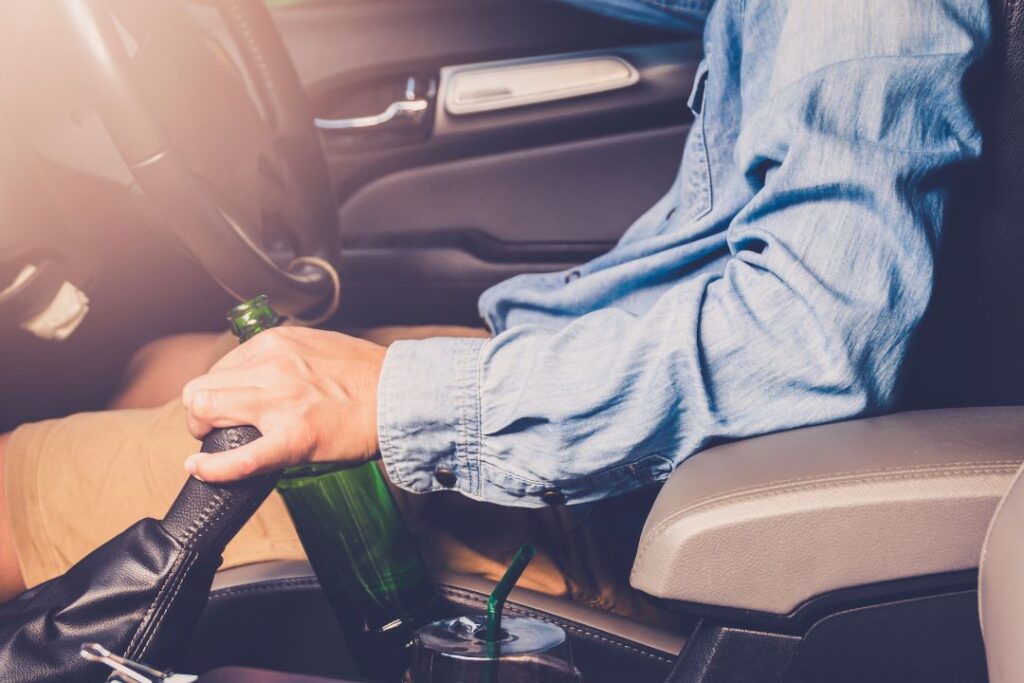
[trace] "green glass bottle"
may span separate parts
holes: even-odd
[[[282,321],[270,304],[267,295],[260,295],[237,305],[228,311],[227,316],[232,332],[238,339],[240,343],[246,342],[261,332],[280,325]]]
[[[311,564],[345,635],[353,658],[362,674],[396,681],[406,667],[414,630],[436,617],[437,593],[424,561],[376,463],[370,462],[350,469],[336,464],[316,464],[286,469],[277,485]],[[281,322],[264,295],[234,307],[228,314],[232,330],[241,342]]]

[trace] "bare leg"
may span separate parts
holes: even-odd
[[[193,378],[207,372],[215,361],[234,346],[234,342],[223,335],[208,333],[177,335],[156,340],[146,345],[134,354],[125,371],[120,387],[108,407],[112,409],[127,409],[159,407],[179,398],[184,385]],[[2,472],[4,448],[9,440],[7,435],[0,434],[0,604],[24,590],[25,586],[15,551],[9,517],[3,492]],[[433,327],[379,328],[354,332],[382,344],[389,344],[396,339],[421,338],[433,336],[487,336],[487,331],[445,326]]]
[[[121,386],[109,407],[113,409],[130,408],[146,408],[160,406],[179,396],[185,384],[193,378],[206,372],[216,359],[218,342],[222,337],[216,334],[183,334],[156,340],[146,345],[133,356],[122,379]],[[3,485],[4,451],[10,440],[10,434],[0,434],[0,604],[7,601],[26,589],[18,560]]]
[[[207,372],[219,356],[218,350],[225,352],[232,347],[229,340],[226,344],[224,335],[212,333],[192,333],[175,335],[158,339],[145,345],[133,355],[123,375],[120,386],[108,407],[112,409],[145,408],[157,407],[177,398],[188,381]]]
[[[3,465],[4,451],[9,439],[9,434],[0,434],[0,603],[5,602],[26,589],[15,550],[11,524],[4,494],[3,481]]]

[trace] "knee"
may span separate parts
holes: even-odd
[[[173,354],[174,350],[182,343],[178,335],[166,337],[161,337],[150,341],[144,344],[131,355],[126,366],[126,372],[130,374],[144,372],[159,363],[168,356]]]
[[[224,335],[215,333],[182,333],[158,338],[144,344],[131,356],[128,367],[133,367],[145,370],[157,365],[172,363],[183,363],[188,367],[204,366],[213,362]]]
[[[109,404],[109,408],[143,408],[159,406],[180,395],[181,390],[189,380],[207,371],[212,364],[220,335],[199,333],[176,335],[157,339],[144,345],[133,354],[122,376],[120,384]]]

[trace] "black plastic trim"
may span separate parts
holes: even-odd
[[[192,652],[186,663],[191,670],[207,670],[216,666],[249,666],[296,671],[304,674],[343,675],[350,670],[343,636],[338,631],[314,576],[284,576],[254,583],[227,586],[211,592],[207,609],[196,635]],[[534,617],[562,627],[568,635],[577,665],[588,683],[662,683],[674,664],[674,654],[636,642],[597,627],[522,604],[509,602],[505,614]],[[485,608],[487,595],[474,589],[442,582],[438,585],[443,602],[442,614],[453,615],[479,612]],[[273,624],[261,624],[258,615],[272,612],[276,616]],[[271,648],[268,640],[278,638]]]
[[[785,634],[802,634],[809,626],[825,616],[840,611],[887,602],[939,595],[977,588],[978,570],[967,570],[920,576],[847,588],[816,596],[798,606],[794,611],[786,615],[780,615],[756,611],[679,601],[653,599],[656,603],[676,613],[701,616],[725,623],[766,629]]]
[[[814,624],[802,638],[785,679],[785,683],[863,683],[904,683],[912,681],[926,681],[932,683],[988,683],[987,668],[978,615],[976,589],[873,605],[849,610],[827,616]]]
[[[792,634],[771,628],[757,629],[709,617],[702,620],[691,635],[666,683],[833,683],[905,683],[911,681],[962,683],[987,683],[984,648],[977,616],[977,590],[971,589],[882,601],[853,608],[832,610]]]
[[[551,264],[584,262],[607,252],[614,246],[614,242],[598,241],[558,242],[526,242],[503,240],[475,228],[463,229],[445,229],[430,231],[393,232],[380,234],[366,234],[347,239],[345,251],[357,251],[363,249],[391,249],[399,251],[437,248],[458,250],[469,254],[484,262],[506,264],[518,264],[537,263]]]
[[[752,631],[707,621],[700,623],[681,654],[668,677],[666,683],[782,683],[795,653],[800,643],[799,637],[775,633]]]

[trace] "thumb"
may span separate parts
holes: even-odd
[[[290,464],[285,439],[270,433],[235,449],[214,453],[197,453],[188,457],[185,462],[185,469],[195,478],[212,483],[221,483],[239,480],[258,474],[282,468]]]

